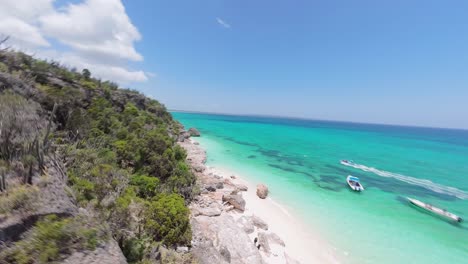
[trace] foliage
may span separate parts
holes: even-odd
[[[152,201],[148,203],[148,208],[145,214],[145,229],[154,237],[167,245],[171,245],[179,243],[189,243],[191,239],[191,231],[188,217],[189,211],[184,203],[184,199],[178,194],[161,194]]]
[[[150,240],[149,238],[141,238],[133,237],[123,242],[122,249],[122,250],[127,259],[128,262],[131,263],[137,262],[143,259],[145,255],[147,244]]]
[[[138,196],[142,198],[151,198],[155,196],[158,192],[159,191],[158,189],[160,184],[160,180],[158,178],[144,175],[136,175],[131,178],[131,179],[130,183],[138,188]]]
[[[33,263],[37,261],[40,263],[45,263],[59,259],[60,255],[69,253],[73,250],[85,249],[94,250],[98,244],[100,240],[105,239],[104,235],[97,228],[87,226],[85,219],[80,217],[60,219],[55,215],[49,215],[42,220],[37,222],[36,226],[32,228],[25,239],[16,243],[11,247],[0,253],[0,260],[4,260],[8,263]]]
[[[89,80],[91,76],[91,72],[87,69],[83,69],[82,72],[82,76],[87,80]]]
[[[0,195],[0,214],[10,213],[17,210],[24,211],[32,210],[33,206],[34,199],[38,192],[37,187],[31,186],[20,185],[7,191],[7,192]]]
[[[12,93],[8,92],[6,93],[0,94],[0,148],[0,158],[7,160],[18,159],[31,148],[32,143],[42,134],[45,127],[45,124],[38,114],[40,107],[36,102],[24,99],[25,98]]]
[[[18,72],[20,76],[33,76],[26,88],[21,90],[5,85],[7,92],[0,93],[0,130],[0,159],[9,162],[13,159],[26,169],[39,168],[36,154],[31,152],[43,140],[50,110],[57,104],[57,113],[50,119],[55,123],[49,136],[51,144],[49,153],[63,157],[66,168],[68,182],[79,205],[91,210],[109,225],[113,235],[130,261],[143,261],[150,247],[162,243],[168,246],[189,244],[191,240],[187,203],[194,195],[195,178],[185,162],[186,156],[184,149],[177,145],[175,139],[180,127],[163,105],[132,90],[119,89],[118,85],[110,81],[102,81],[92,77],[90,71],[85,69],[80,73],[75,70],[70,70],[56,62],[38,60],[22,53],[4,52],[0,54],[1,71]],[[52,260],[75,245],[77,234],[70,234],[66,229],[74,220],[56,220],[45,220],[58,231],[57,235],[46,229],[50,236],[38,235],[44,226],[34,227],[34,236],[38,241],[48,239],[51,243],[44,243],[44,248],[27,243],[20,247],[15,247],[14,262],[25,262],[44,253],[43,259]],[[9,212],[26,204],[25,191],[29,187],[22,187],[18,193],[0,197],[0,207]]]

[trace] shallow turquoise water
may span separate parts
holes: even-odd
[[[250,181],[266,183],[270,187],[272,197],[287,206],[306,221],[337,249],[337,256],[349,263],[468,263],[468,131],[405,127],[258,117],[250,117],[174,112],[173,116],[185,126],[198,128],[203,136],[198,140],[207,151],[209,165],[224,167],[240,173]],[[412,197],[448,210],[463,217],[467,220],[461,224],[454,224],[424,212],[410,205],[403,199],[408,196]],[[360,178],[366,189],[363,193],[351,193],[344,180],[349,173]],[[340,165],[340,159],[352,160],[361,166],[352,167]]]

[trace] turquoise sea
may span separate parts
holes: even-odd
[[[350,123],[277,118],[172,112],[173,116],[187,128],[195,127],[201,131],[200,143],[207,151],[208,165],[222,167],[237,172],[251,182],[264,182],[269,186],[272,198],[284,205],[313,228],[336,249],[337,256],[349,263],[468,263],[468,131]],[[455,224],[427,213],[408,204],[404,197],[412,197],[445,209],[465,218],[465,222]],[[366,190],[361,193],[351,192],[344,181],[349,174],[359,177]],[[353,160],[358,165],[351,167],[340,164],[341,159]]]

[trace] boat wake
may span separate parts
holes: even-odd
[[[349,161],[341,161],[341,164],[358,169],[366,172],[370,172],[382,177],[393,178],[410,184],[419,186],[438,193],[457,197],[457,198],[466,200],[468,197],[468,192],[452,187],[439,184],[433,182],[429,180],[424,179],[420,179],[408,176],[401,174],[384,171],[371,167],[369,167]]]

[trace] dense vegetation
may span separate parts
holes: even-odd
[[[193,197],[195,179],[185,161],[186,152],[175,143],[181,126],[174,121],[163,105],[134,91],[122,89],[112,82],[92,78],[90,71],[85,69],[81,73],[52,62],[43,61],[19,52],[0,51],[0,78],[3,84],[0,88],[0,173],[0,214],[9,214],[16,210],[27,210],[28,199],[33,199],[48,163],[57,160],[66,168],[67,182],[72,191],[71,195],[78,206],[92,212],[100,226],[89,226],[76,219],[63,219],[52,216],[39,221],[25,239],[12,245],[0,255],[3,259],[12,258],[17,262],[31,263],[31,256],[44,262],[56,259],[75,248],[93,249],[100,240],[105,240],[106,233],[117,241],[129,262],[144,262],[151,250],[160,245],[171,247],[177,245],[189,245],[191,238],[187,202]],[[79,226],[71,230],[70,225]]]

